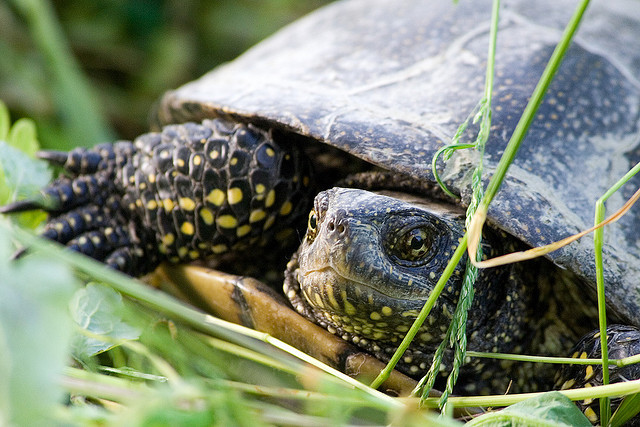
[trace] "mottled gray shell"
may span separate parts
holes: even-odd
[[[160,121],[167,123],[224,115],[280,125],[351,153],[377,165],[411,174],[421,180],[433,180],[430,163],[435,151],[448,142],[482,96],[491,8],[489,0],[462,1],[457,7],[452,0],[353,0],[334,3],[287,27],[227,65],[213,71],[198,80],[166,94],[159,110]],[[542,245],[589,227],[593,222],[594,202],[640,159],[640,7],[637,1],[594,0],[567,56],[490,211],[491,221],[531,245]],[[491,174],[550,55],[578,1],[521,1],[504,1],[500,22],[492,129],[485,156],[485,178]],[[609,305],[633,324],[640,325],[640,205],[615,224],[606,228],[605,260]],[[593,244],[590,236],[549,256],[557,265],[572,270],[594,283]],[[441,169],[451,188],[464,196],[469,192],[470,174],[478,158],[469,150],[458,153]],[[636,178],[607,204],[611,213],[639,186]]]

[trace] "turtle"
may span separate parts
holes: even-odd
[[[243,252],[255,262],[280,257],[289,240],[303,240],[284,270],[284,293],[294,310],[331,333],[385,362],[406,333],[464,232],[464,205],[469,204],[472,172],[479,158],[473,150],[456,151],[450,160],[438,163],[439,174],[457,199],[440,192],[430,165],[434,154],[449,141],[482,98],[491,6],[488,0],[455,4],[449,0],[348,0],[329,5],[292,24],[234,60],[163,96],[153,113],[154,130],[135,139],[64,152],[42,151],[40,157],[63,167],[67,173],[41,192],[43,197],[15,202],[0,209],[4,213],[43,208],[51,214],[42,234],[131,275],[143,275],[163,261],[179,263]],[[489,256],[553,242],[590,226],[595,200],[640,159],[640,12],[632,1],[616,0],[591,5],[488,215],[489,227],[483,233],[483,253]],[[467,330],[470,350],[594,356],[599,340],[595,310],[593,247],[585,238],[542,259],[479,272]],[[572,1],[513,1],[505,2],[501,12],[491,130],[484,158],[484,179],[490,176],[574,7]],[[604,252],[608,314],[613,321],[608,330],[610,350],[618,357],[640,353],[639,213],[636,208],[606,229]],[[473,358],[463,366],[456,392],[473,393],[537,390],[554,384],[552,369],[529,367],[509,362]],[[423,375],[456,307],[463,268],[460,264],[398,368],[411,376]],[[597,379],[597,367],[578,368],[560,387]],[[634,178],[611,200],[614,206],[630,195],[639,180]],[[640,377],[636,366],[613,371],[612,380]],[[588,402],[583,402],[587,415],[596,415]],[[471,123],[464,138],[478,128]],[[583,335],[580,348],[569,349]]]

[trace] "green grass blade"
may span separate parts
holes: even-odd
[[[196,310],[160,291],[151,288],[142,284],[121,273],[111,269],[99,262],[70,251],[61,250],[58,244],[37,237],[19,228],[10,229],[15,239],[25,246],[44,253],[52,258],[73,266],[96,280],[105,282],[123,294],[142,302],[146,306],[180,321],[196,330],[213,336],[220,337],[233,343],[251,348],[256,348],[256,340],[266,343],[259,349],[277,358],[280,353],[269,346],[274,346],[312,365],[329,374],[324,377],[327,381],[345,384],[358,389],[384,402],[392,408],[402,407],[402,403],[376,390],[372,389],[343,373],[323,364],[293,347],[264,333],[226,322]]]
[[[52,89],[59,109],[69,127],[71,137],[75,140],[76,144],[93,145],[98,142],[113,140],[113,133],[106,123],[100,111],[100,105],[71,53],[61,29],[57,22],[52,6],[49,2],[42,0],[11,0],[14,5],[24,18],[27,24],[34,42],[45,59],[53,77],[52,82]]]
[[[617,427],[623,425],[629,420],[640,413],[640,393],[630,395],[626,396],[609,421],[611,427]]]
[[[486,216],[489,205],[497,193],[503,181],[509,166],[513,161],[518,150],[532,122],[544,96],[553,78],[561,63],[589,3],[589,0],[583,0],[575,11],[566,28],[560,41],[554,50],[549,61],[542,74],[500,160],[495,172],[490,181],[479,206],[478,214]],[[444,271],[442,276],[434,288],[421,311],[396,352],[392,357],[387,366],[373,382],[371,387],[376,388],[386,379],[416,334],[435,303],[436,299],[442,291],[447,280],[462,256],[462,252],[467,245],[467,233],[462,240]]]
[[[594,230],[594,241],[595,259],[597,300],[599,320],[600,337],[607,337],[606,303],[604,277],[603,260],[602,252],[604,239],[604,231],[602,227]],[[601,197],[597,201],[595,207],[595,224],[598,224],[604,220],[605,216],[605,208],[604,204],[608,198],[616,192],[623,185],[640,170],[640,163],[638,163],[623,177],[617,182]],[[608,344],[606,339],[601,339],[601,348],[603,376],[603,384],[609,384],[609,375]],[[607,425],[611,415],[609,398],[605,397],[600,400],[600,407],[601,421],[603,425]]]
[[[574,13],[566,28],[560,41],[554,50],[550,59],[542,74],[518,123],[488,185],[483,199],[480,205],[487,211],[490,203],[497,193],[503,181],[509,166],[513,161],[520,146],[525,137],[546,92],[553,78],[561,63],[589,3],[589,0],[583,0]]]

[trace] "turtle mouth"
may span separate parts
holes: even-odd
[[[423,300],[397,298],[381,292],[369,284],[343,275],[333,266],[326,266],[308,270],[303,272],[299,270],[297,279],[303,296],[314,309],[330,316],[337,323],[352,322],[353,317],[367,320],[367,323],[373,322],[392,317],[396,320],[391,323],[398,324],[411,323],[417,315],[424,302]],[[388,327],[388,320],[383,327]],[[399,317],[403,322],[397,321]],[[336,320],[339,316],[341,321]]]
[[[404,303],[411,300],[395,297],[382,292],[371,285],[362,281],[344,274],[333,266],[326,266],[324,267],[311,269],[304,272],[300,272],[299,281],[303,292],[323,292],[333,294],[338,292],[345,302],[349,303],[346,299],[343,294],[355,293],[359,300],[363,297],[369,300],[369,296],[374,301],[396,301]]]

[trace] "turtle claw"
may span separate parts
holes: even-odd
[[[0,213],[5,214],[41,209],[49,214],[49,219],[42,230],[41,236],[62,244],[73,250],[106,263],[112,267],[130,274],[135,274],[141,272],[140,266],[157,264],[158,260],[154,250],[142,246],[138,235],[129,228],[129,222],[122,207],[121,197],[115,187],[116,169],[118,164],[125,162],[132,152],[131,143],[125,141],[114,144],[101,144],[92,149],[78,148],[68,152],[48,150],[38,152],[37,157],[63,168],[69,176],[63,176],[57,179],[33,198],[16,202],[0,207]],[[25,253],[28,247],[13,254],[13,259],[17,259]],[[144,229],[138,233],[145,233]]]
[[[52,150],[42,150],[36,153],[37,157],[54,165],[62,167],[69,173],[75,176],[94,174],[98,171],[112,169],[117,165],[123,165],[133,152],[133,148],[131,142],[127,141],[121,141],[114,144],[106,143],[98,145],[92,148],[76,148],[68,152]]]
[[[10,258],[11,261],[14,261],[19,259],[27,253],[28,249],[28,248],[23,247],[15,251]]]
[[[51,164],[59,166],[64,166],[69,156],[68,152],[52,150],[41,150],[36,153],[36,157],[42,160],[44,160]]]
[[[18,213],[28,211],[39,209],[42,209],[44,204],[43,202],[35,199],[29,200],[23,200],[11,203],[4,206],[0,206],[0,214]]]
[[[64,177],[59,178],[33,198],[19,201],[0,207],[0,214],[16,213],[40,209],[52,214],[68,212],[76,206],[80,206],[90,201],[100,206],[105,200],[113,185],[108,173],[99,171],[106,168],[107,163],[115,158],[112,144],[104,144],[94,149],[77,148],[69,152],[50,150],[41,150],[36,153],[37,157],[50,163],[62,167],[73,176],[72,178]]]

